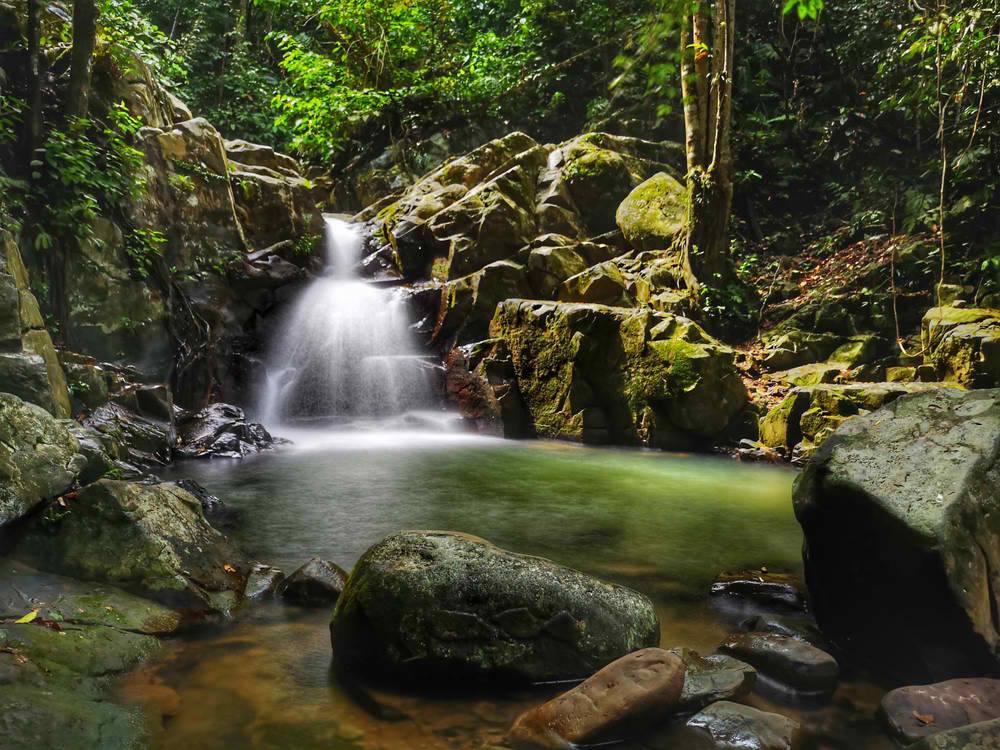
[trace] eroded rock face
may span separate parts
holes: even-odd
[[[147,485],[101,479],[85,488],[64,506],[52,505],[28,523],[16,543],[14,554],[41,569],[91,580],[106,582],[175,607],[198,612],[229,612],[240,600],[251,565],[227,539],[207,523],[199,499],[171,483]]]
[[[676,654],[657,648],[649,648],[627,655],[608,665],[576,687],[548,702],[521,715],[514,724],[508,736],[508,742],[519,750],[568,750],[578,746],[626,739],[647,728],[668,718],[678,707],[685,679],[685,664]]]
[[[478,538],[456,533],[407,531],[392,535],[368,550],[355,567],[333,613],[331,632],[335,661],[347,669],[411,679],[427,679],[429,675],[496,681],[531,682],[585,677],[627,653],[658,644],[659,626],[650,600],[632,590],[601,581],[543,559],[510,553]]]
[[[992,388],[1000,386],[1000,310],[950,307],[939,307],[928,310],[923,319],[921,331],[923,345],[929,349],[925,358],[938,372],[943,379],[970,388]]]
[[[854,650],[863,658],[894,668],[904,680],[923,681],[979,673],[994,662],[1000,638],[994,612],[998,584],[992,571],[1000,569],[997,517],[998,452],[1000,448],[1000,390],[966,391],[940,389],[900,398],[882,410],[849,420],[822,446],[797,481],[794,493],[795,512],[805,534],[804,556],[812,606],[818,621],[840,646]]]
[[[747,393],[733,364],[732,351],[709,336],[691,320],[678,316],[638,309],[615,308],[598,305],[507,300],[499,306],[491,327],[494,337],[502,339],[510,354],[520,392],[538,435],[581,440],[585,442],[637,444],[669,448],[690,448],[719,437],[747,402]]]
[[[12,394],[0,393],[0,527],[21,518],[45,500],[56,497],[71,489],[77,477],[86,468],[87,460],[79,451],[79,444],[67,428],[41,407],[24,401]]]
[[[70,403],[66,377],[44,323],[37,301],[28,284],[28,274],[13,236],[5,230],[0,230],[0,351],[0,391],[10,393],[42,407],[54,416],[64,418],[70,416]]]
[[[910,743],[946,730],[954,729],[981,722],[1000,719],[1000,680],[981,678],[977,679],[963,678],[922,686],[911,686],[895,689],[885,695],[881,703],[881,712],[891,732],[900,740]]]

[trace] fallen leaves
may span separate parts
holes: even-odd
[[[14,624],[27,624],[33,622],[38,616],[40,610],[36,609],[31,611],[14,621]]]
[[[925,726],[935,724],[935,717],[930,714],[923,714],[919,713],[915,708],[913,711],[913,717],[921,724]]]
[[[233,574],[237,574],[237,569],[233,565],[226,563],[228,564],[224,564],[223,568],[226,573]]]

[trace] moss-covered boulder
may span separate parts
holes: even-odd
[[[533,291],[524,265],[511,261],[505,260],[492,263],[471,275],[449,282],[442,286],[439,317],[435,327],[434,337],[437,341],[464,344],[480,341],[488,337],[489,326],[498,303],[506,299],[531,296]]]
[[[747,393],[733,362],[733,352],[684,317],[647,310],[609,307],[600,305],[509,300],[500,304],[492,324],[492,335],[503,340],[511,358],[517,384],[538,435],[597,443],[636,444],[679,449],[706,445],[721,435],[747,402]]]
[[[650,600],[627,588],[603,582],[541,558],[520,555],[497,548],[485,540],[458,533],[406,531],[391,535],[367,551],[355,566],[333,613],[331,633],[335,661],[344,667],[368,673],[423,680],[445,677],[525,683],[583,678],[627,653],[659,644],[659,624]]]
[[[630,284],[617,264],[612,261],[607,261],[590,267],[564,281],[557,289],[557,300],[565,302],[577,302],[594,303],[619,307],[633,307],[635,302],[630,291]]]
[[[617,209],[615,221],[629,245],[637,250],[644,251],[666,250],[672,247],[687,227],[688,201],[686,188],[677,178],[665,172],[659,172],[633,189]]]
[[[28,274],[15,239],[8,231],[0,229],[0,351],[0,391],[14,394],[32,403],[38,404],[57,417],[67,417],[71,414],[66,378],[49,334],[46,329],[37,301],[29,286]]]
[[[66,427],[39,406],[25,402],[11,394],[0,393],[0,527],[19,519],[45,500],[59,496],[71,489],[78,475],[86,466],[86,458],[80,454],[78,442]]]
[[[574,240],[564,235],[548,234],[538,238],[529,246],[526,263],[528,277],[535,296],[540,299],[554,299],[559,286],[568,279],[581,273],[591,266],[611,259],[622,253],[621,249],[615,246],[606,244]]]
[[[782,327],[783,328],[764,334],[763,339],[765,349],[762,359],[763,366],[770,371],[780,371],[824,361],[840,346],[844,343],[844,338],[835,334],[825,333]]]
[[[798,457],[807,457],[848,418],[876,410],[904,395],[942,388],[944,383],[921,383],[887,382],[883,383],[855,383],[845,384],[823,383],[795,388],[759,421],[760,442],[769,447],[793,450]]]
[[[70,502],[50,506],[43,513],[31,519],[20,534],[13,554],[40,569],[96,581],[103,581],[172,606],[199,612],[215,611],[227,613],[238,604],[252,565],[229,541],[206,521],[199,499],[174,484],[141,484],[103,479],[82,489]]]
[[[915,682],[981,673],[996,663],[1000,640],[995,605],[999,586],[994,572],[1000,568],[1000,511],[996,489],[1000,467],[1000,390],[965,392],[948,388],[902,397],[877,412],[851,419],[823,444],[796,483],[794,494],[795,512],[805,534],[804,557],[812,607],[824,631],[861,656],[864,663],[883,664],[900,671],[903,678]]]
[[[922,321],[922,343],[927,350],[925,361],[936,369],[942,379],[968,388],[990,388],[1000,386],[1000,310],[951,307],[939,307],[928,310]]]

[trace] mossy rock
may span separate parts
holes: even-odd
[[[666,250],[673,247],[678,237],[682,235],[687,225],[688,213],[688,198],[686,189],[674,176],[660,171],[633,189],[617,209],[616,216],[617,224],[629,245],[638,251],[649,251]]]
[[[922,321],[922,342],[927,351],[924,361],[936,369],[942,379],[968,388],[984,388],[1000,386],[1000,310],[969,308],[941,307],[928,310]]]
[[[78,442],[66,427],[40,406],[25,402],[11,394],[0,393],[0,527],[19,519],[44,501],[58,496],[71,489],[88,462],[80,453]]]
[[[12,554],[40,569],[105,582],[171,606],[198,612],[229,612],[239,603],[252,564],[205,519],[199,499],[171,483],[148,485],[103,479],[81,490],[77,497],[63,505],[53,505],[34,518],[22,529]]]
[[[668,448],[693,448],[718,438],[747,402],[747,394],[733,362],[733,352],[706,334],[698,325],[683,317],[646,310],[577,303],[549,303],[509,299],[499,305],[491,327],[492,335],[503,340],[509,352],[519,388],[538,435],[599,443],[638,444]]]
[[[482,539],[458,533],[408,531],[391,535],[367,551],[355,566],[334,611],[330,627],[335,662],[364,674],[375,674],[408,680],[453,679],[524,683],[585,678],[612,661],[631,652],[659,644],[659,625],[652,603],[641,594],[539,558],[507,552]]]
[[[557,289],[557,299],[562,302],[573,302],[594,303],[620,307],[632,307],[636,305],[630,290],[630,284],[614,261],[608,261],[590,267],[564,281]]]

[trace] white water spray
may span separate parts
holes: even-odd
[[[267,377],[260,403],[262,421],[273,427],[307,418],[331,417],[352,419],[398,415],[413,409],[426,408],[432,403],[428,366],[419,353],[410,330],[405,308],[393,292],[362,281],[356,269],[362,251],[362,241],[354,226],[333,217],[326,217],[326,273],[312,281],[295,303],[290,315],[278,328],[269,358]]]

